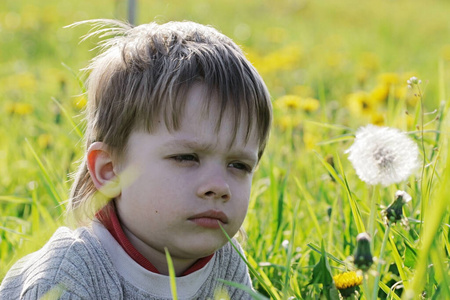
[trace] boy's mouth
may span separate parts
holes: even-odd
[[[207,210],[209,211],[202,212],[193,216],[192,216],[187,219],[202,227],[215,229],[220,228],[219,224],[223,225],[228,223],[228,218],[226,214],[224,212],[216,210]]]

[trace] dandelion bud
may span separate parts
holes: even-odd
[[[407,221],[405,216],[403,214],[403,205],[411,200],[413,198],[407,193],[400,190],[396,192],[394,201],[385,209],[381,212],[381,213],[386,224],[391,223],[395,224],[399,221],[401,221],[407,225]]]
[[[354,263],[356,267],[364,272],[366,272],[370,267],[373,263],[373,259],[370,248],[370,244],[371,240],[370,236],[366,233],[360,233],[357,237],[357,245],[356,250],[354,256]]]

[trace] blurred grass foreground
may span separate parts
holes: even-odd
[[[187,20],[213,25],[240,44],[268,84],[274,104],[274,128],[267,152],[255,175],[249,213],[244,226],[248,236],[244,245],[256,289],[262,299],[307,299],[357,297],[364,299],[450,299],[448,201],[450,172],[448,166],[448,122],[450,63],[450,2],[443,0],[417,1],[396,0],[358,1],[343,0],[221,1],[176,0],[172,1],[137,1],[136,22]],[[99,18],[127,18],[127,2],[122,0],[64,1],[1,0],[0,8],[0,280],[18,258],[41,247],[59,225],[64,224],[64,211],[71,180],[69,174],[74,171],[82,154],[80,141],[84,127],[82,112],[85,104],[82,69],[95,54],[95,40],[78,43],[89,27],[62,28],[76,21]],[[346,152],[358,138],[357,129],[369,125],[396,129],[417,146],[418,165],[415,172],[400,181],[385,185],[366,183],[353,167]]]

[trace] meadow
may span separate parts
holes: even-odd
[[[268,85],[274,105],[274,123],[268,147],[255,175],[249,213],[244,226],[247,235],[243,244],[259,299],[339,299],[338,290],[348,289],[349,298],[374,299],[450,299],[449,253],[450,249],[448,196],[450,192],[448,162],[450,63],[450,2],[443,0],[417,1],[395,0],[362,1],[302,0],[231,0],[225,1],[175,0],[171,1],[138,1],[137,23],[155,21],[190,20],[213,25],[241,45]],[[80,43],[80,37],[88,32],[89,26],[63,27],[77,21],[100,18],[127,19],[127,2],[122,0],[64,1],[1,0],[0,8],[0,280],[17,259],[41,247],[57,227],[65,224],[64,212],[71,181],[70,174],[75,171],[83,149],[83,110],[86,104],[83,68],[95,54],[96,38]],[[404,178],[383,184],[363,179],[346,151],[356,143],[355,137],[358,129],[369,124],[399,129],[415,146],[400,148],[401,157],[408,157],[414,147],[418,148],[417,168]],[[411,201],[395,202],[399,190],[411,195]],[[357,238],[364,231],[370,235]],[[396,204],[396,213],[389,215]]]

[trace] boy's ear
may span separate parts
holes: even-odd
[[[114,162],[111,154],[107,147],[104,143],[100,142],[95,142],[91,144],[87,152],[87,165],[90,175],[95,186],[98,191],[105,196],[109,198],[114,198],[120,195],[121,191],[121,186],[118,174],[115,173],[114,168]]]

